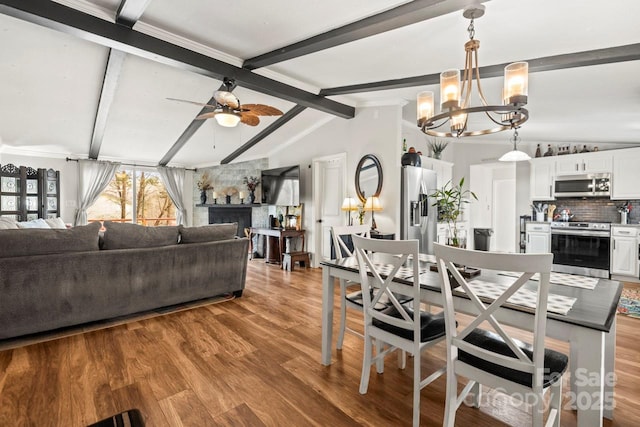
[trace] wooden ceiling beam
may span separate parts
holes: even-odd
[[[301,41],[246,60],[242,67],[251,70],[267,66],[358,40],[420,22],[463,9],[470,2],[467,0],[415,0],[366,18],[323,33]],[[490,0],[480,0],[481,4]]]
[[[132,28],[142,15],[151,0],[122,0],[116,13],[116,23]]]
[[[306,109],[307,107],[296,105],[285,113],[270,125],[222,160],[220,164],[227,164],[234,160],[255,145],[261,141],[281,127]]]
[[[530,73],[549,71],[629,61],[640,60],[640,43],[552,56],[527,60]],[[360,93],[420,86],[439,84],[440,73],[381,81],[322,89],[319,94],[326,96]],[[485,78],[498,77],[504,75],[504,68],[508,63],[480,67],[480,77]]]
[[[108,47],[160,63],[220,80],[226,77],[234,79],[242,87],[272,96],[343,118],[354,118],[355,108],[251,72],[247,70],[136,31],[128,27],[107,21],[49,0],[0,0],[0,13],[65,33]]]

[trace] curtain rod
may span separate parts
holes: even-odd
[[[133,163],[115,162],[125,166],[141,167],[145,167],[154,168],[159,166],[157,165],[141,165]],[[77,162],[82,159],[75,159],[67,157],[65,161],[72,161]],[[198,169],[187,168],[183,168],[184,170],[197,172]],[[92,160],[94,159],[85,159],[88,160]]]

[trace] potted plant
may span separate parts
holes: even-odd
[[[450,239],[448,243],[452,246],[461,247],[465,247],[467,239],[462,236],[458,227],[458,220],[462,212],[463,204],[469,203],[469,196],[477,200],[476,194],[467,189],[463,190],[464,180],[463,176],[457,185],[453,185],[451,181],[447,182],[441,189],[437,189],[431,196],[436,200],[433,205],[438,207],[438,217],[448,223]]]
[[[208,172],[204,172],[201,176],[197,183],[197,187],[200,191],[200,198],[201,204],[205,204],[207,199],[207,190],[214,188],[211,184],[211,179]]]
[[[434,139],[433,141],[429,141],[428,144],[430,148],[432,153],[432,157],[436,159],[441,159],[442,151],[443,153],[444,149],[448,146],[448,142],[440,140]]]
[[[248,176],[250,177],[245,176],[243,180],[243,182],[247,187],[249,191],[249,199],[251,204],[255,203],[255,191],[257,187],[260,182],[259,178],[256,176]]]

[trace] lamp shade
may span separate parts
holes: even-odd
[[[364,210],[367,211],[382,211],[382,207],[380,203],[379,198],[374,196],[373,196],[367,198],[365,203]]]
[[[222,112],[224,113],[219,113],[214,116],[216,121],[220,126],[227,127],[235,127],[240,121],[240,116],[236,114],[230,113],[226,113]]]
[[[342,205],[341,210],[346,211],[354,211],[358,210],[358,205],[354,198],[350,197],[346,197],[348,198],[345,198]]]
[[[530,160],[531,158],[527,153],[515,149],[506,153],[501,157],[500,156],[499,161],[508,162],[513,162]]]

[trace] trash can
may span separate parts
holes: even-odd
[[[493,230],[489,228],[474,228],[474,250],[489,251],[490,247],[490,238],[493,233]]]

